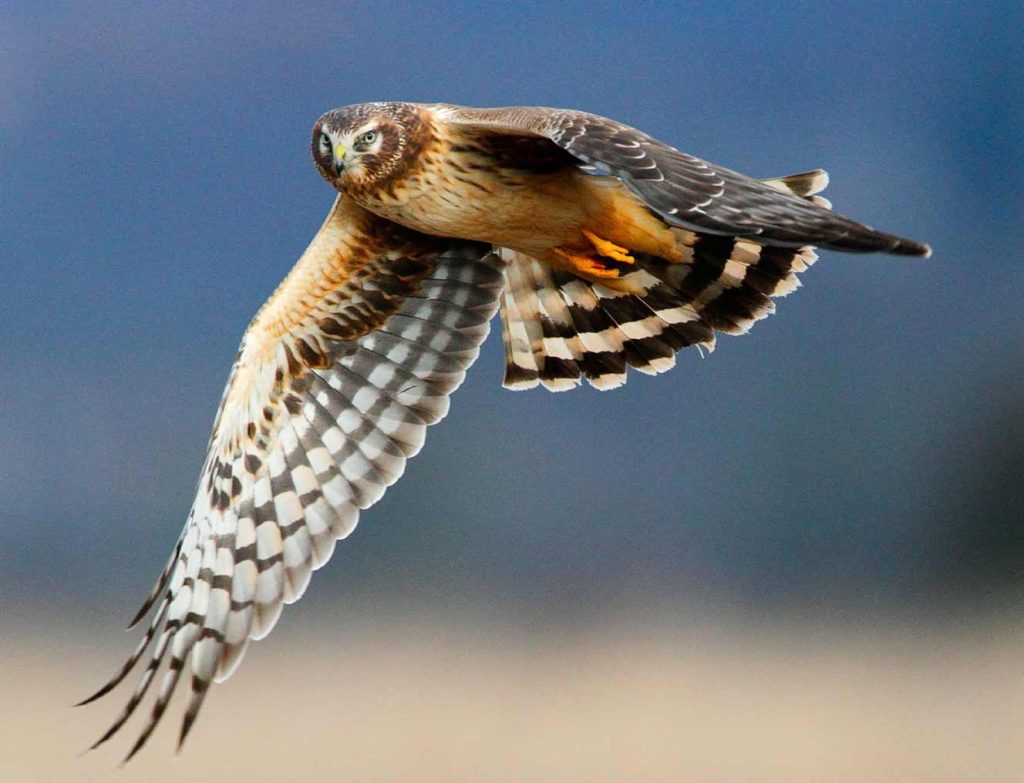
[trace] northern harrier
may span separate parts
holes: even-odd
[[[672,368],[677,350],[693,344],[712,350],[718,332],[740,334],[774,309],[772,299],[798,287],[797,275],[816,259],[813,248],[928,256],[929,246],[874,230],[831,211],[817,194],[828,182],[823,170],[759,181],[680,152],[627,125],[582,112],[530,107],[490,109],[380,102],[341,108],[324,114],[313,127],[312,151],[316,166],[339,194],[318,235],[245,331],[219,410],[191,513],[163,573],[131,625],[152,613],[145,635],[126,664],[90,701],[112,690],[152,646],[142,676],[126,707],[97,745],[116,733],[141,701],[164,656],[171,656],[154,707],[128,758],[142,747],[159,721],[190,658],[190,695],[179,739],[183,743],[211,683],[231,676],[249,641],[269,634],[283,606],[300,598],[314,570],[328,561],[337,540],[351,534],[360,512],[377,501],[423,444],[425,428],[446,415],[449,397],[478,353],[495,311],[501,309],[506,356],[505,386],[565,390],[586,381],[602,390],[624,384],[628,366],[652,375]]]

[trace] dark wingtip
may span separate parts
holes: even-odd
[[[110,726],[106,732],[87,749],[88,752],[94,750],[109,740],[120,728],[124,724],[124,719],[120,719]]]
[[[185,716],[180,731],[175,753],[180,754],[197,716],[196,712],[191,712]]]
[[[154,605],[161,592],[164,585],[164,581],[162,577],[158,584],[159,590],[155,590],[146,600],[133,617],[125,629],[126,631],[134,628],[149,612]]]
[[[119,765],[119,767],[124,767],[144,746],[148,740],[152,732],[152,728],[149,728],[149,730],[145,731],[140,735],[127,755],[122,760]]]
[[[929,258],[932,254],[932,249],[930,245],[926,243],[921,243],[905,239],[898,239],[890,251],[895,254],[925,258]]]
[[[132,629],[141,621],[148,611],[150,607],[149,605],[143,605],[137,613],[133,617],[130,622],[126,625],[124,630],[128,631]]]
[[[88,704],[100,698],[108,693],[122,681],[123,677],[119,676],[109,681],[91,695],[84,699],[72,705],[72,707],[80,707]]]

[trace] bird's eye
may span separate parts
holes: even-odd
[[[357,142],[362,146],[366,147],[373,144],[377,138],[377,131],[371,130],[360,135]]]
[[[329,137],[326,132],[322,132],[320,138],[320,145],[321,151],[326,153],[330,150],[331,146],[331,142]]]

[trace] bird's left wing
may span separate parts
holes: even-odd
[[[439,104],[434,108],[444,120],[462,128],[489,133],[545,138],[584,164],[617,176],[647,207],[670,225],[716,235],[749,237],[761,244],[787,247],[818,246],[835,250],[877,252],[927,256],[931,251],[927,245],[876,230],[823,207],[819,202],[799,197],[787,189],[742,174],[682,152],[637,129],[611,119],[579,111],[538,107],[509,107],[482,109]]]
[[[462,381],[488,331],[502,286],[500,262],[487,245],[422,235],[375,216],[340,196],[317,236],[247,329],[221,402],[192,509],[167,566],[132,624],[154,612],[142,640],[121,670],[84,704],[112,690],[153,647],[139,682],[122,713],[96,745],[108,740],[136,710],[168,652],[170,658],[153,709],[128,757],[140,750],[161,718],[188,662],[190,669],[190,695],[178,744],[184,741],[211,682],[225,680],[235,668],[250,638],[262,638],[272,629],[284,604],[299,599],[313,571],[329,559],[336,541],[352,532],[360,511],[377,501],[423,444],[425,428],[447,414],[448,396]]]

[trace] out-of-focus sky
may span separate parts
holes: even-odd
[[[0,23],[0,504],[0,603],[82,612],[98,624],[127,615],[155,577],[185,518],[222,385],[243,327],[312,237],[334,197],[309,160],[308,128],[329,107],[369,100],[446,101],[474,105],[538,104],[586,109],[631,123],[689,152],[759,177],[826,167],[835,208],[873,225],[933,243],[930,261],[824,253],[799,290],[745,338],[723,338],[713,356],[685,355],[668,376],[635,376],[618,392],[512,393],[500,390],[501,344],[496,333],[421,455],[317,577],[309,594],[315,603],[358,590],[404,601],[493,601],[511,611],[572,613],[574,606],[708,600],[746,608],[810,606],[823,613],[980,600],[1010,585],[1019,599],[1024,548],[1024,250],[1024,63],[1019,42],[1024,16],[1019,3],[423,4],[309,2],[300,4],[5,4]]]

